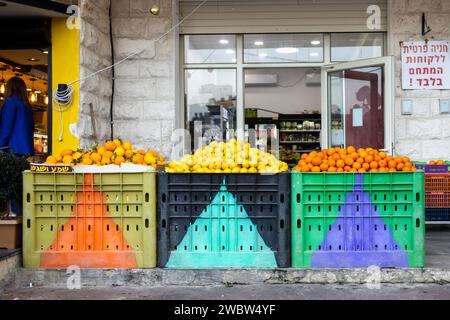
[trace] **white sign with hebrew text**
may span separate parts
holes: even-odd
[[[402,73],[402,89],[407,90],[434,89],[450,89],[450,66],[449,41],[409,41],[403,43],[401,49]]]

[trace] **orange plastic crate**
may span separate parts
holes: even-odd
[[[426,193],[425,196],[425,207],[428,208],[450,208],[450,193]]]
[[[450,174],[425,174],[425,193],[450,193]]]

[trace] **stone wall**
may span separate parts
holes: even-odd
[[[111,65],[111,43],[109,33],[109,12],[110,0],[79,0],[81,23],[80,38],[80,78],[83,78],[101,69]],[[80,140],[80,147],[87,148],[95,145],[95,139],[102,143],[110,137],[110,104],[112,93],[112,82],[111,71],[108,70],[86,80],[80,82],[80,93],[78,125],[77,129]],[[94,132],[91,114],[91,103],[95,122],[95,130]]]
[[[157,2],[150,0],[113,0],[112,12],[115,58],[116,62],[137,51],[145,49],[141,54],[137,55],[117,66],[115,70],[114,121],[114,136],[134,143],[137,148],[153,148],[168,156],[170,149],[170,137],[175,125],[175,49],[176,32],[172,32],[156,43],[151,41],[157,38],[170,29],[174,21],[175,0],[165,0]],[[154,16],[149,13],[149,10],[154,3],[160,3],[161,9],[159,16]]]
[[[423,40],[421,33],[421,21],[422,13],[425,12],[428,23],[433,31],[426,36],[429,38],[433,37],[437,40],[450,40],[450,0],[389,0],[391,3],[389,39],[391,43],[391,54],[395,55],[395,134],[396,152],[400,154],[406,154],[417,160],[444,159],[450,159],[450,115],[439,114],[439,99],[450,98],[450,90],[402,90],[401,85],[400,41]],[[401,105],[402,99],[411,99],[413,103],[413,114],[409,116],[401,116]]]

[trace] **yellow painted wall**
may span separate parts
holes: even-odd
[[[67,84],[79,78],[79,30],[66,28],[66,18],[54,18],[52,21],[52,92],[54,92],[59,84]],[[60,113],[53,109],[52,114],[52,152],[55,153],[59,152],[66,148],[75,149],[79,146],[79,139],[70,132],[69,125],[78,121],[79,89],[79,83],[73,85],[74,91],[73,100],[72,104],[68,110],[62,113],[63,125],[63,141],[58,140],[61,130],[61,124]]]

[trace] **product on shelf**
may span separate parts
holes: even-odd
[[[302,172],[377,172],[416,171],[416,169],[407,156],[398,156],[394,157],[389,155],[384,152],[371,148],[361,148],[357,149],[352,146],[345,148],[336,147],[319,151],[314,151],[308,154],[303,154],[300,160],[294,170]]]
[[[160,154],[151,150],[135,150],[130,142],[122,142],[119,138],[112,141],[108,141],[103,145],[92,148],[86,151],[81,149],[76,150],[66,149],[59,153],[48,156],[45,164],[63,164],[75,166],[84,165],[95,165],[99,166],[108,165],[119,165],[123,163],[131,163],[141,165],[156,166],[165,164],[165,158]]]
[[[166,172],[173,173],[187,173],[191,172],[200,173],[274,173],[288,171],[288,166],[285,162],[280,161],[273,155],[262,151],[256,148],[251,148],[249,143],[231,139],[227,142],[219,142],[213,141],[208,145],[200,148],[195,151],[194,155],[186,155],[179,161],[171,161],[166,169]]]

